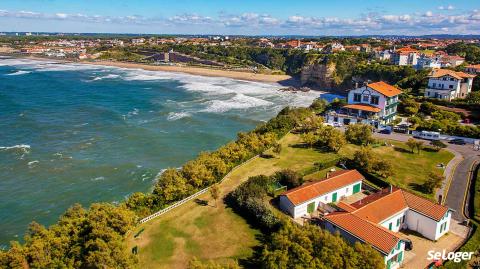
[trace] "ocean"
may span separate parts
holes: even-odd
[[[168,167],[178,167],[202,151],[213,150],[235,138],[238,132],[250,130],[273,116],[286,106],[306,106],[319,96],[318,92],[301,93],[279,92],[280,85],[183,74],[68,63],[0,57],[0,245],[6,246],[10,240],[21,240],[30,222],[35,221],[47,226],[55,222],[66,209],[76,202],[86,206],[94,202],[119,202],[133,192],[150,190],[158,174]]]

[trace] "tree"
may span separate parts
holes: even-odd
[[[217,207],[217,199],[219,198],[220,194],[220,190],[218,186],[218,184],[215,184],[210,187],[210,194],[215,201],[215,207]]]
[[[353,162],[355,165],[357,167],[368,172],[372,170],[372,163],[371,161],[375,158],[373,153],[370,147],[362,146],[359,150],[355,152],[353,158]]]
[[[401,108],[402,111],[409,116],[413,116],[413,115],[417,114],[420,108],[420,104],[415,101],[414,99],[410,98],[406,98],[401,101],[401,106],[398,108]]]
[[[410,148],[411,153],[414,153],[414,149],[416,148],[416,139],[412,138],[409,138],[405,144],[406,144],[408,148]]]
[[[373,142],[373,138],[372,135],[373,131],[373,127],[371,125],[358,123],[357,124],[353,124],[349,125],[348,126],[345,132],[345,136],[347,140],[351,143],[359,145],[367,145]]]
[[[322,98],[318,98],[314,100],[310,106],[310,108],[314,110],[317,113],[323,113],[326,109],[328,105],[328,101]]]
[[[431,172],[426,180],[423,185],[424,188],[427,193],[433,193],[433,192],[436,188],[440,188],[444,179],[443,175],[438,174],[433,172]]]
[[[394,175],[394,171],[393,166],[391,162],[387,160],[373,160],[372,167],[373,172],[374,172],[383,178],[387,178],[392,176]]]
[[[273,150],[274,153],[278,155],[281,153],[282,149],[282,145],[279,143],[275,143],[272,150]]]
[[[153,193],[156,197],[159,202],[165,204],[173,202],[181,199],[185,197],[188,192],[188,187],[187,180],[183,176],[181,172],[174,168],[169,168],[163,172],[157,181],[154,188]]]
[[[415,140],[414,147],[415,145],[415,149],[417,149],[417,154],[420,154],[421,149],[422,150],[424,146],[424,142],[423,141]]]
[[[307,132],[309,133],[302,134],[301,137],[304,143],[308,145],[309,148],[312,148],[315,143],[316,143],[317,139],[317,137],[314,132]]]
[[[287,186],[288,189],[294,188],[299,186],[303,183],[301,175],[295,171],[290,169],[284,169],[280,171],[278,171],[272,176],[281,184]]]
[[[327,140],[327,147],[336,153],[339,152],[342,147],[346,145],[347,142],[345,136],[341,131],[337,129],[333,129],[329,136]]]
[[[431,145],[436,149],[434,150],[438,151],[443,148],[446,148],[447,146],[447,145],[439,140],[433,140],[430,142],[430,146]]]

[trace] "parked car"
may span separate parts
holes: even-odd
[[[383,129],[378,132],[382,134],[388,134],[389,135],[393,132],[389,129]]]
[[[465,140],[461,139],[452,139],[454,140],[450,140],[449,143],[452,144],[460,145],[464,145],[466,144]]]
[[[404,239],[405,243],[405,250],[409,251],[413,249],[413,242],[409,239]]]
[[[440,140],[440,134],[439,132],[425,131],[421,131],[419,132],[415,132],[413,135],[413,137],[421,139],[430,140]]]

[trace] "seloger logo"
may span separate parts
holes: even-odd
[[[428,260],[451,260],[456,263],[457,263],[463,260],[470,260],[474,252],[449,252],[447,253],[445,249],[441,252],[432,250],[428,251]]]

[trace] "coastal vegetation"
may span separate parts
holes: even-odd
[[[365,126],[354,126],[347,137],[331,127],[321,125],[322,119],[315,114],[323,110],[323,103],[316,103],[310,108],[285,108],[275,117],[250,132],[238,134],[237,140],[229,143],[212,152],[204,152],[178,169],[170,168],[160,175],[151,193],[135,193],[120,205],[106,204],[94,204],[87,210],[76,204],[62,216],[57,223],[47,228],[33,222],[25,236],[24,243],[13,242],[8,250],[0,252],[0,266],[15,268],[128,268],[161,262],[164,266],[183,267],[195,257],[216,262],[227,263],[236,260],[255,261],[270,269],[277,262],[286,262],[304,257],[301,263],[313,262],[341,269],[349,264],[376,268],[375,264],[362,264],[367,256],[375,255],[367,246],[350,246],[337,236],[326,233],[315,227],[311,227],[304,231],[284,223],[263,199],[238,195],[237,206],[248,207],[252,218],[244,220],[235,213],[235,207],[228,208],[220,198],[216,207],[209,205],[209,200],[215,202],[216,193],[208,193],[161,217],[146,224],[137,226],[139,218],[146,216],[213,184],[218,184],[218,193],[226,195],[232,192],[235,188],[250,177],[256,177],[247,183],[263,197],[265,187],[270,191],[274,179],[292,187],[302,183],[300,176],[324,169],[346,159],[350,159],[365,148],[359,145],[374,144],[378,146],[369,149],[380,160],[396,160],[393,164],[375,163],[366,165],[385,172],[374,175],[402,187],[412,188],[412,184],[422,184],[428,177],[425,172],[436,169],[438,162],[446,163],[452,158],[451,153],[441,150],[437,152],[421,151],[414,161],[402,143],[390,142],[395,147],[388,147],[371,140]],[[289,232],[303,234],[305,242],[296,241],[291,243],[307,247],[299,252],[281,252],[273,242],[280,246],[286,242],[274,242]],[[301,137],[311,133],[315,139],[311,147],[305,147]],[[330,247],[340,250],[332,259],[325,256]],[[259,230],[269,230],[265,241],[258,238]],[[248,222],[252,219],[259,219],[262,225],[250,227]],[[233,168],[241,163],[246,163],[222,180]],[[258,246],[263,249],[262,256],[252,250]],[[404,167],[416,167],[420,163],[422,168],[409,171]],[[254,156],[263,155],[267,156],[275,150],[275,158]],[[316,239],[330,246],[317,245]],[[241,242],[235,239],[241,234]],[[346,143],[353,140],[356,144]]]

